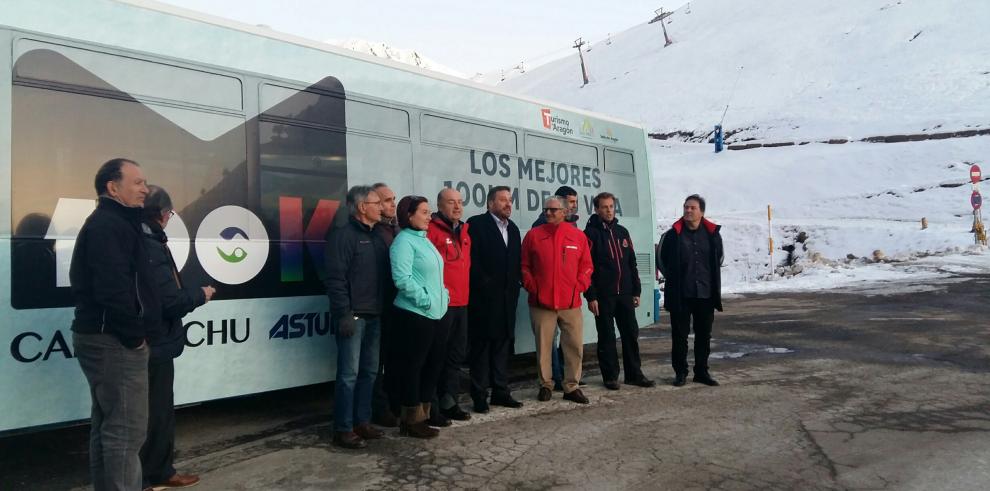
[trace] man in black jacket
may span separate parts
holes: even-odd
[[[391,305],[397,293],[390,276],[387,282],[385,300],[381,318],[381,328],[379,369],[373,390],[372,407],[372,422],[380,426],[387,427],[398,427],[399,421],[396,415],[400,412],[399,381],[396,371],[397,363],[402,347],[389,342],[394,338],[394,330],[402,328],[396,324]],[[375,230],[380,233],[388,249],[400,230],[397,221],[397,204],[396,195],[387,184],[380,182],[371,185],[382,201],[381,219]]]
[[[372,392],[379,366],[381,315],[385,306],[386,289],[391,276],[388,259],[388,249],[381,234],[375,230],[381,220],[382,199],[369,185],[351,187],[347,195],[349,222],[331,232],[326,251],[327,273],[326,283],[337,348],[337,368],[334,404],[334,443],[345,448],[362,448],[366,446],[365,440],[381,438],[384,434],[370,425]]]
[[[94,184],[99,200],[96,210],[88,217],[78,234],[70,266],[71,289],[75,303],[75,313],[72,325],[74,351],[89,385],[92,401],[90,448],[90,468],[95,489],[133,490],[142,488],[142,471],[139,452],[145,439],[148,416],[148,372],[149,350],[146,338],[144,319],[161,317],[160,308],[150,277],[147,252],[141,237],[141,209],[148,191],[142,170],[135,161],[119,158],[104,163],[97,172]]]
[[[615,213],[615,195],[603,191],[593,199],[596,214],[589,218],[585,231],[591,245],[591,254],[594,267],[591,285],[585,293],[589,308],[595,317],[598,336],[597,353],[604,384],[609,390],[618,390],[619,365],[616,350],[615,329],[617,325],[621,338],[625,383],[645,387],[652,387],[656,384],[642,374],[638,340],[638,326],[634,309],[640,305],[641,286],[632,242],[628,230],[618,223]]]
[[[182,318],[211,299],[215,291],[212,286],[194,287],[185,285],[167,243],[168,239],[164,230],[174,214],[171,198],[163,188],[151,185],[144,204],[142,229],[155,290],[161,300],[161,317],[157,319],[145,317],[146,337],[150,349],[149,376],[149,400],[147,438],[140,452],[143,478],[143,489],[188,487],[199,482],[199,476],[178,473],[174,467],[175,429],[174,390],[174,359],[182,353],[186,339]]]
[[[720,227],[704,218],[706,203],[703,198],[696,194],[686,198],[683,206],[684,214],[662,237],[658,247],[657,268],[665,278],[664,308],[670,312],[672,331],[672,363],[675,373],[674,386],[684,386],[689,368],[687,362],[688,338],[693,324],[695,335],[694,349],[695,353],[694,381],[711,386],[720,385],[710,374],[708,363],[714,310],[722,311],[720,288],[720,270],[724,257]]]
[[[512,355],[517,307],[521,284],[521,237],[518,227],[509,219],[512,209],[511,189],[505,185],[490,188],[487,197],[488,211],[470,218],[468,232],[472,242],[470,278],[470,295],[468,307],[468,322],[470,350],[469,359],[471,386],[474,412],[485,413],[489,411],[488,390],[491,386],[491,404],[514,408],[522,407],[522,403],[512,398],[508,383],[508,359]]]

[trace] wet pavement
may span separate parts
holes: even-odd
[[[607,391],[591,362],[585,376],[590,405],[582,406],[562,400],[558,392],[550,402],[537,402],[531,354],[516,359],[516,396],[526,404],[522,409],[493,408],[492,412],[442,430],[439,438],[427,441],[398,437],[394,429],[362,451],[341,450],[330,445],[330,392],[326,385],[204,404],[178,411],[178,468],[204,476],[200,489],[810,489],[990,489],[990,276],[970,275],[913,288],[908,284],[874,284],[868,289],[730,298],[715,323],[712,368],[722,385],[714,388],[692,383],[682,388],[670,387],[669,330],[662,326],[641,331],[645,372],[661,383],[653,390],[623,385],[620,391]],[[0,439],[0,489],[72,489],[86,485],[85,426]]]

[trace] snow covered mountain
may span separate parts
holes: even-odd
[[[578,55],[551,62],[499,84],[502,88],[640,122],[655,137],[650,144],[659,227],[664,229],[679,216],[683,197],[696,191],[709,198],[708,215],[723,224],[727,248],[726,284],[730,290],[744,291],[769,270],[767,205],[773,205],[774,267],[778,275],[820,275],[826,282],[847,277],[850,266],[869,262],[877,250],[889,261],[970,250],[973,241],[968,168],[972,163],[987,164],[990,153],[990,29],[990,2],[975,0],[837,0],[828,2],[781,0],[694,0],[664,20],[673,44],[666,47],[659,23],[639,25],[613,37],[610,46],[600,42],[584,55],[592,81],[582,88]],[[724,123],[730,148],[763,147],[714,154],[707,140],[728,105]],[[926,217],[930,227],[922,231],[921,218]]]
[[[403,63],[460,78],[467,78],[464,74],[434,61],[421,55],[416,50],[396,48],[382,42],[374,42],[358,39],[349,39],[347,40],[325,40],[326,43],[362,53]]]

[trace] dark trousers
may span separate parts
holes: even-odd
[[[636,382],[643,378],[638,340],[638,323],[636,319],[632,296],[628,295],[621,295],[602,298],[598,301],[600,315],[595,318],[596,328],[598,334],[597,353],[602,376],[604,381],[618,381],[619,372],[618,355],[616,349],[615,327],[619,330],[622,347],[622,359],[626,382]]]
[[[174,363],[172,359],[164,361],[153,361],[148,366],[149,384],[149,407],[147,437],[140,454],[143,476],[143,486],[146,488],[166,481],[175,475],[174,460],[175,420],[173,384],[174,380]]]
[[[400,383],[398,359],[396,352],[397,344],[394,340],[396,327],[396,312],[394,307],[390,307],[385,310],[381,318],[380,360],[378,374],[373,391],[372,408],[372,413],[375,419],[389,413],[395,415],[399,414],[400,405],[399,387]]]
[[[493,399],[503,398],[511,395],[508,383],[508,362],[513,350],[514,339],[510,338],[491,339],[482,334],[470,337],[470,353],[469,357],[471,385],[471,397],[476,401],[485,401],[488,396],[488,388],[492,389],[491,395]]]
[[[142,473],[139,453],[145,439],[148,422],[148,363],[150,350],[147,346],[134,350],[124,347],[114,336],[107,334],[83,334],[73,333],[73,350],[90,387],[92,403],[89,457],[93,486],[96,491],[141,489]]]
[[[694,371],[696,375],[708,373],[708,360],[710,352],[710,344],[714,312],[714,303],[709,299],[696,299],[686,298],[682,300],[682,309],[670,312],[672,332],[672,365],[676,374],[686,375],[688,371],[687,355],[688,347],[688,337],[693,327],[695,338],[694,346],[695,360]]]
[[[403,309],[396,309],[398,315],[395,340],[401,348],[399,352],[400,400],[402,406],[409,407],[431,402],[435,396],[438,382],[446,356],[445,352],[447,337],[446,327],[442,323]]]
[[[439,408],[446,409],[453,407],[457,402],[457,395],[460,391],[461,381],[461,367],[466,359],[468,319],[466,305],[456,307],[449,307],[447,312],[440,322],[445,328],[448,334],[445,352],[445,359],[437,388],[437,396],[439,400]]]

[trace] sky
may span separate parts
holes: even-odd
[[[612,1],[562,0],[491,0],[484,2],[465,0],[402,1],[390,0],[339,1],[335,0],[293,0],[286,2],[247,0],[162,0],[173,5],[254,25],[263,24],[275,30],[316,40],[343,40],[353,38],[386,43],[396,48],[415,49],[423,56],[468,75],[510,68],[524,60],[528,69],[572,52],[574,42],[578,37],[595,42],[654,18],[654,9],[681,6],[685,0],[626,0]]]

